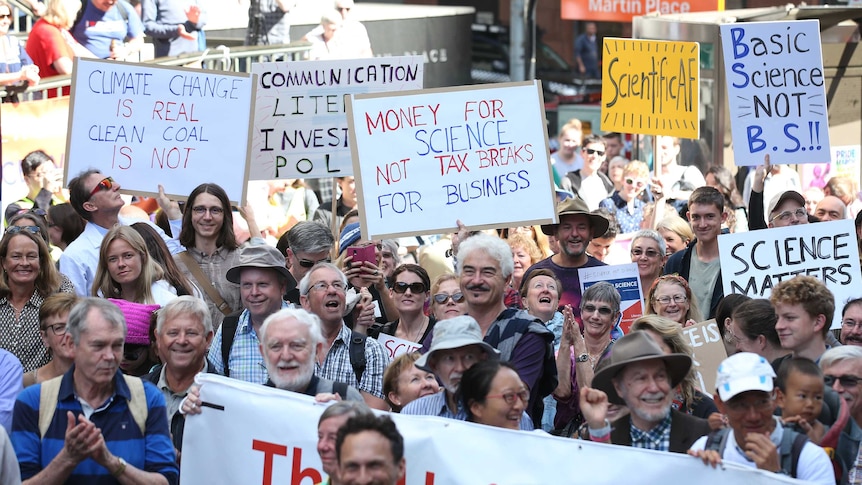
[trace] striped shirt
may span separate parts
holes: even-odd
[[[128,406],[131,394],[119,369],[114,378],[114,394],[88,418],[100,429],[109,450],[114,454],[125,459],[128,464],[144,471],[162,474],[171,485],[178,484],[178,469],[170,436],[164,398],[161,392],[149,382],[143,382],[148,410],[145,433],[139,429]],[[40,439],[39,414],[41,384],[28,387],[18,396],[14,410],[11,440],[19,461],[22,479],[27,480],[42,471],[63,449],[67,424],[66,411],[71,411],[77,416],[83,414],[83,408],[75,393],[73,379],[75,365],[62,378],[54,417],[44,437]],[[118,483],[109,470],[95,462],[92,458],[87,458],[77,465],[65,483],[94,485]]]
[[[454,414],[449,407],[446,397],[446,391],[444,390],[432,395],[425,396],[410,402],[402,409],[401,414],[410,415],[418,415],[435,416],[463,421],[467,421],[467,415],[465,410],[461,407],[460,402],[457,403],[458,407]],[[520,421],[520,429],[526,431],[534,431],[532,419],[524,411]]]

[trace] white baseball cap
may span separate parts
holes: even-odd
[[[763,357],[754,353],[742,352],[733,355],[722,361],[718,368],[716,383],[718,393],[722,401],[726,402],[742,392],[751,391],[757,391],[772,392],[774,387],[774,379],[776,375],[770,363]]]

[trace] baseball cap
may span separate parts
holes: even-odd
[[[721,399],[726,402],[741,393],[748,391],[755,391],[772,392],[776,375],[770,363],[762,356],[748,352],[742,352],[733,355],[722,361],[718,368],[716,382],[717,390]]]

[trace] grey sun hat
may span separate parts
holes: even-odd
[[[474,345],[482,347],[490,358],[495,359],[499,357],[499,351],[483,341],[481,329],[475,319],[467,315],[463,315],[439,321],[434,326],[432,332],[432,341],[430,349],[415,362],[415,367],[429,372],[433,372],[429,365],[432,356],[436,351],[454,349]]]
[[[237,264],[229,269],[226,274],[226,279],[233,283],[239,284],[240,280],[241,270],[245,268],[264,268],[273,269],[286,278],[287,291],[294,289],[297,285],[296,281],[285,265],[286,261],[284,255],[279,252],[277,248],[264,244],[248,245],[239,249],[239,256]]]

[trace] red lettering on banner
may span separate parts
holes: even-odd
[[[317,470],[310,467],[301,470],[302,448],[294,448],[294,452],[292,461],[291,480],[290,485],[300,485],[304,478],[311,478],[311,484],[316,484],[322,482],[322,476]]]
[[[287,452],[288,448],[286,446],[259,440],[253,440],[252,448],[257,451],[262,451],[264,454],[264,461],[262,485],[272,485],[272,475],[273,457],[274,455],[287,456]]]

